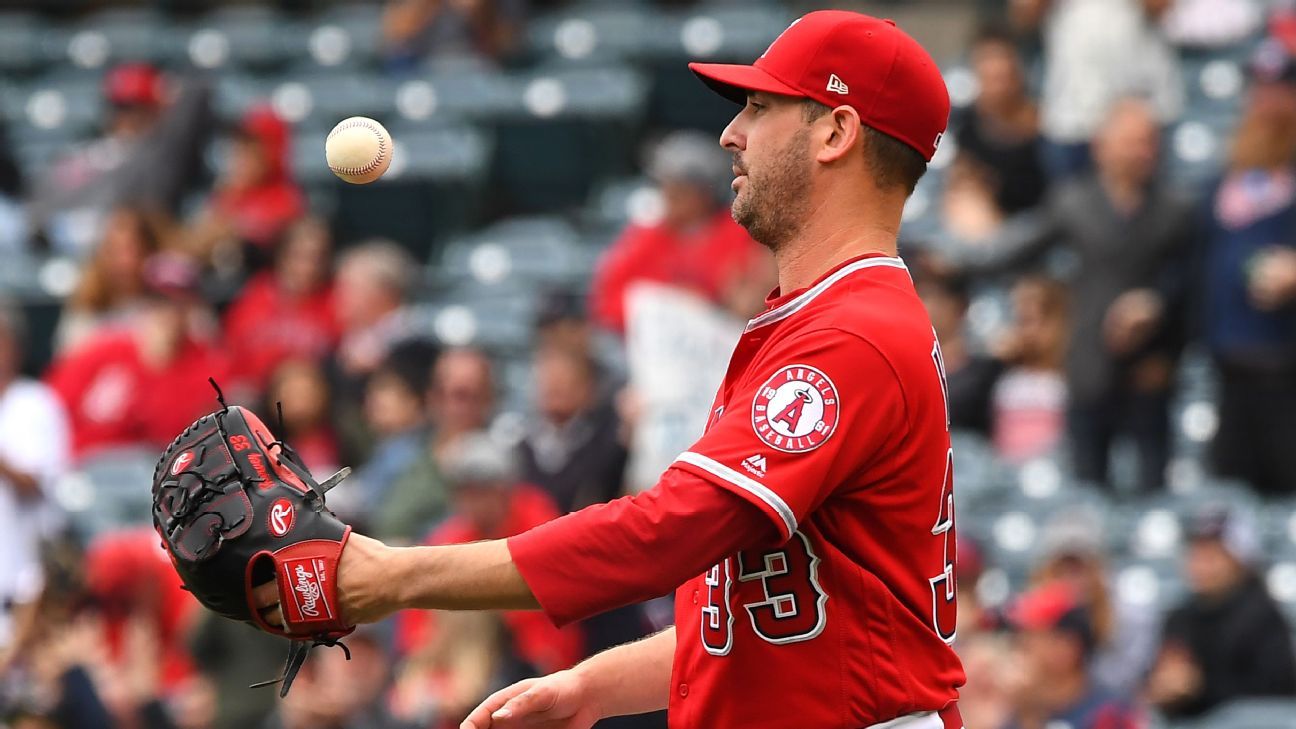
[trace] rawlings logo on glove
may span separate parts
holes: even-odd
[[[221,409],[196,421],[179,435],[160,457],[153,478],[153,523],[185,586],[204,606],[225,617],[246,622],[262,630],[293,640],[280,694],[286,694],[310,647],[335,644],[354,629],[341,619],[336,590],[337,565],[352,530],[325,507],[325,493],[349,474],[347,468],[322,483],[316,481],[288,445],[276,440],[255,413],[240,407],[226,407],[217,389]],[[253,603],[253,588],[276,579],[285,628],[270,625]]]

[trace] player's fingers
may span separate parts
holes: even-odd
[[[509,700],[532,687],[538,679],[528,679],[499,690],[488,697],[477,707],[468,716],[461,725],[460,729],[490,729],[493,723],[492,715],[506,705]]]
[[[264,621],[272,626],[282,628],[288,630],[284,623],[281,609],[278,605],[272,606],[274,607],[261,609],[259,612]]]
[[[492,713],[492,719],[503,722],[516,719],[520,719],[551,710],[555,705],[557,697],[552,690],[547,691],[542,688],[532,688],[511,699],[501,708]]]
[[[253,588],[253,600],[254,604],[258,609],[262,609],[273,606],[279,602],[279,595],[276,581],[271,581]]]

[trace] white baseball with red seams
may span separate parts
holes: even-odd
[[[365,184],[375,181],[385,173],[391,164],[394,147],[390,134],[380,123],[370,118],[357,116],[340,121],[327,136],[325,146],[326,157],[330,170],[341,179],[353,184]]]

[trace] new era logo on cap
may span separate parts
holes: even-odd
[[[850,92],[849,87],[835,74],[830,74],[826,88],[828,91],[842,95],[848,95]]]

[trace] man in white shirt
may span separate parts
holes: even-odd
[[[13,638],[15,614],[38,597],[43,586],[39,549],[40,541],[56,526],[57,510],[51,499],[50,486],[67,468],[69,460],[69,434],[65,413],[55,394],[41,382],[21,376],[22,348],[25,337],[25,328],[20,312],[11,305],[0,303],[0,656]]]
[[[1044,48],[1044,74],[1041,102],[1041,130],[1048,143],[1046,162],[1054,176],[1067,177],[1089,168],[1087,146],[1117,100],[1127,97],[1146,98],[1161,124],[1172,123],[1183,111],[1185,90],[1176,52],[1162,36],[1157,20],[1171,4],[1163,0],[1012,0],[1012,6],[1018,25],[1040,25]]]

